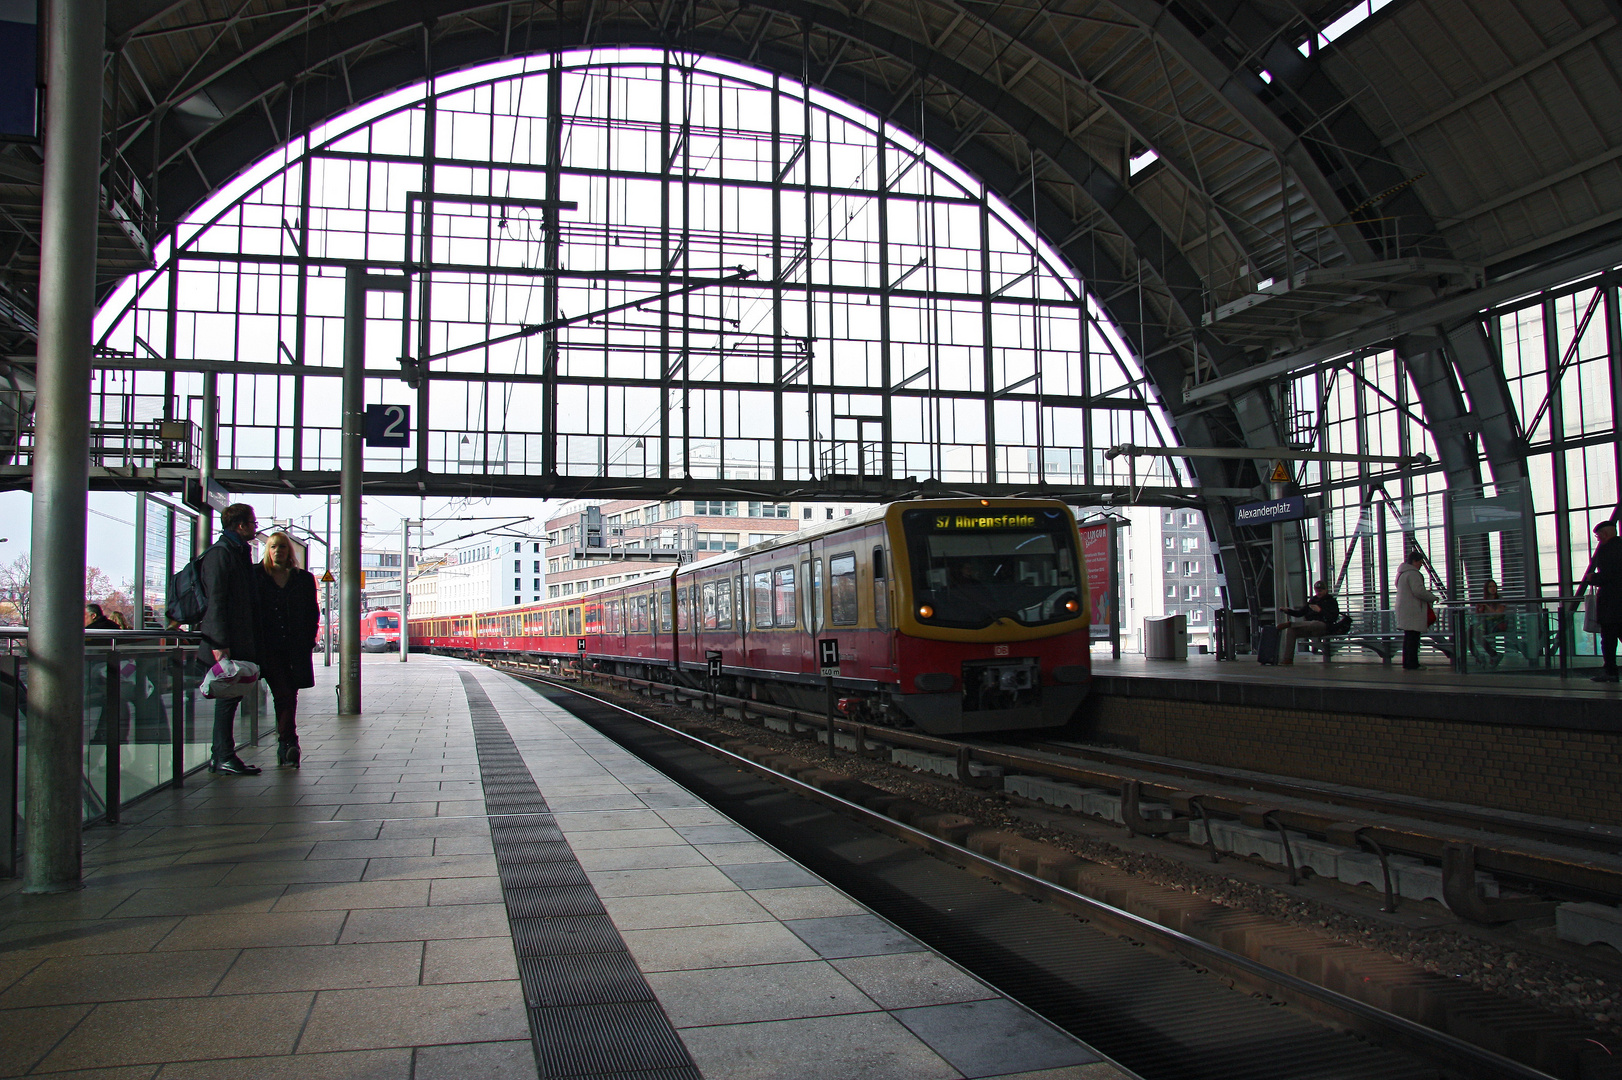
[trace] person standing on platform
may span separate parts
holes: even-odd
[[[1604,666],[1601,674],[1593,677],[1596,682],[1617,683],[1619,679],[1617,660],[1618,641],[1622,634],[1622,545],[1617,542],[1617,527],[1615,521],[1606,521],[1596,525],[1593,531],[1598,541],[1592,560],[1587,580],[1590,585],[1596,588],[1595,609],[1600,628],[1601,648]]]
[[[1438,597],[1426,587],[1422,569],[1426,561],[1424,553],[1416,549],[1409,553],[1396,578],[1395,620],[1398,629],[1404,632],[1402,667],[1406,670],[1420,670],[1418,655],[1422,634],[1433,622],[1433,604]]]
[[[203,638],[198,657],[205,667],[224,658],[257,663],[258,592],[255,585],[250,543],[258,530],[253,507],[239,503],[227,506],[220,514],[221,538],[202,555],[200,574],[207,602],[205,614],[197,628]],[[216,699],[210,771],[236,775],[257,775],[263,770],[242,761],[235,750],[234,720],[242,699],[234,696]]]
[[[274,699],[278,742],[278,765],[300,766],[300,751],[296,726],[297,691],[315,685],[312,656],[320,619],[314,575],[298,566],[294,546],[286,533],[275,533],[268,539],[263,560],[253,571],[258,592],[260,621],[258,638],[261,671]]]
[[[1301,608],[1286,609],[1285,613],[1299,621],[1286,621],[1278,624],[1280,632],[1278,665],[1293,665],[1297,637],[1320,637],[1328,634],[1330,628],[1340,617],[1338,603],[1330,592],[1327,582],[1319,581],[1314,583],[1314,594]]]

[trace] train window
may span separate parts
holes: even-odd
[[[832,556],[829,563],[830,579],[830,625],[851,626],[858,623],[858,599],[856,569],[856,559],[853,552]]]
[[[658,595],[659,605],[659,628],[661,632],[669,633],[672,629],[672,600],[670,591],[665,588],[661,588]]]
[[[774,604],[774,622],[778,628],[791,628],[795,626],[796,620],[795,591],[796,587],[794,566],[776,568],[773,594]]]
[[[731,579],[724,579],[716,582],[716,620],[718,629],[730,629],[732,625],[733,603],[733,591]]]
[[[824,600],[822,589],[822,570],[823,560],[819,558],[813,560],[811,566],[810,589],[813,607],[813,619],[808,625],[819,630],[825,625]]]
[[[691,586],[684,584],[677,589],[676,609],[677,630],[684,631],[691,629]]]
[[[753,577],[753,591],[754,625],[761,630],[773,627],[773,606],[772,601],[771,570],[756,571]]]
[[[716,582],[706,582],[701,587],[702,629],[712,630],[718,628],[718,620],[716,590]]]
[[[876,626],[883,629],[888,627],[888,591],[885,568],[885,550],[881,547],[874,547],[873,552],[873,567],[874,579],[873,583],[874,617]]]
[[[578,607],[568,609],[569,635],[580,635],[582,626],[582,609]]]

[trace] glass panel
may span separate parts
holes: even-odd
[[[830,624],[838,626],[856,625],[858,619],[858,603],[855,554],[849,553],[833,556],[830,560]]]
[[[793,567],[783,567],[775,570],[774,606],[774,624],[780,628],[793,628],[796,623],[795,592],[795,571]]]

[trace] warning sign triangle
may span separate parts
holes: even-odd
[[[1270,478],[1270,483],[1286,483],[1291,481],[1292,477],[1290,473],[1287,469],[1284,461],[1280,460],[1275,462],[1275,466]]]
[[[335,578],[329,568],[319,580],[324,584],[330,584],[335,582]]]

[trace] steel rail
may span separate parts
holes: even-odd
[[[732,766],[770,778],[800,796],[848,814],[872,828],[981,873],[1024,894],[1062,904],[1115,933],[1139,939],[1169,955],[1195,963],[1219,975],[1343,1025],[1363,1035],[1483,1080],[1553,1080],[1547,1073],[1314,984],[1023,871],[903,823],[756,762],[692,734],[560,680],[535,674],[505,671],[513,677],[564,690],[638,720],[668,736],[723,759]]]

